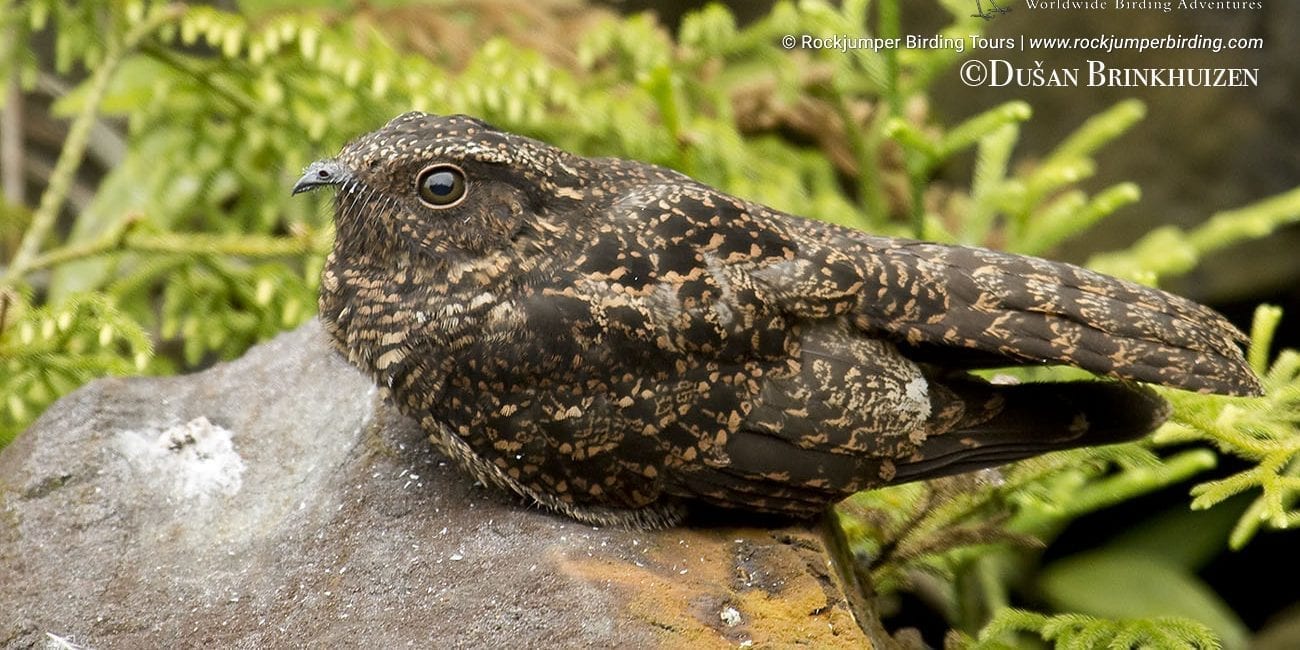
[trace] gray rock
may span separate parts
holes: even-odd
[[[66,642],[98,648],[129,647],[419,646],[452,647],[718,646],[806,644],[815,647],[866,647],[820,535],[810,529],[711,528],[646,532],[592,528],[530,508],[469,481],[437,455],[414,424],[381,402],[373,386],[330,350],[315,322],[251,351],[244,358],[188,377],[98,380],[60,401],[0,456],[0,643],[8,647],[50,646]]]

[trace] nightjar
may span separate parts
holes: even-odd
[[[1135,381],[1230,395],[1257,395],[1261,388],[1238,347],[1244,336],[1219,315],[1189,300],[1066,264],[981,249],[881,237],[784,213],[724,193],[671,170],[632,160],[580,157],[468,117],[407,113],[347,145],[337,157],[310,164],[293,192],[335,185],[336,240],[321,279],[320,317],[337,348],[426,430],[434,444],[475,477],[585,522],[645,527],[676,524],[691,503],[806,517],[856,491],[983,468],[1058,449],[1131,440],[1156,428],[1168,415],[1165,401]],[[968,373],[972,369],[1067,363],[1113,379],[1009,385],[989,383]]]

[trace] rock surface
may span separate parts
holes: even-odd
[[[0,456],[0,642],[7,647],[41,646],[58,639],[96,648],[193,646],[258,648],[279,646],[574,647],[868,647],[818,533],[805,528],[707,528],[649,532],[592,528],[536,510],[474,484],[440,458],[415,425],[381,402],[373,386],[330,350],[315,322],[203,373],[178,378],[98,380],[60,401]]]

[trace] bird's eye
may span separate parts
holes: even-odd
[[[424,168],[417,177],[417,184],[418,194],[422,202],[431,207],[438,208],[447,208],[462,200],[466,192],[466,183],[463,171],[454,165],[446,164],[437,164]]]

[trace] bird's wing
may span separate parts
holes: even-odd
[[[888,336],[904,348],[943,366],[946,352],[951,350],[955,365],[1069,364],[1100,374],[1190,390],[1233,395],[1258,395],[1261,387],[1238,346],[1246,337],[1215,311],[1181,297],[1063,263],[971,247],[950,246],[871,236],[832,225],[779,215],[772,216],[787,219],[799,243],[814,242],[814,251],[828,246],[853,259],[862,277],[861,299],[854,309],[853,322],[864,332]]]

